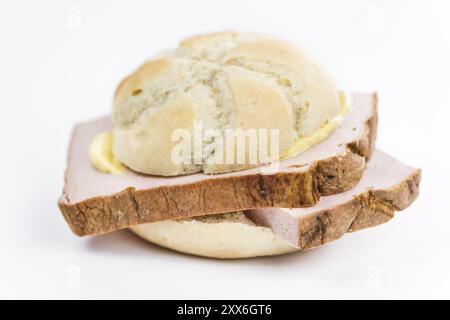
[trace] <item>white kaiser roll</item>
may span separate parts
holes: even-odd
[[[225,259],[248,258],[253,257],[279,255],[297,251],[300,250],[275,235],[270,228],[266,227],[258,226],[241,212],[234,212],[224,214],[210,215],[187,219],[173,220],[137,225],[129,229],[142,238],[152,243],[177,251],[189,254],[207,257]]]
[[[172,150],[179,142],[172,139],[173,131],[181,128],[194,135],[195,124],[201,122],[203,131],[213,129],[223,132],[227,129],[279,129],[279,153],[291,147],[297,139],[312,135],[329,121],[337,117],[340,111],[339,94],[334,83],[326,71],[317,61],[300,49],[284,41],[271,37],[248,33],[223,32],[192,37],[181,42],[178,48],[147,61],[121,83],[115,93],[112,118],[114,125],[113,151],[116,158],[133,170],[144,173],[168,176],[197,172],[216,173],[234,171],[252,167],[262,164],[263,158],[254,163],[248,156],[249,147],[245,151],[247,155],[244,163],[239,163],[236,157],[232,163],[217,164],[215,156],[220,147],[225,154],[229,151],[209,136],[203,136],[201,152],[195,163],[181,163],[173,160]],[[263,146],[258,139],[258,149]]]

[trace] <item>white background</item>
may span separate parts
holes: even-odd
[[[358,298],[450,298],[449,166],[450,94],[450,8],[447,1],[249,1],[245,0],[199,1],[1,1],[0,6],[0,162],[1,227],[0,236],[0,298]],[[360,91],[379,90],[380,116],[378,146],[407,163],[424,169],[420,197],[412,206],[385,225],[350,235],[314,251],[279,257],[234,261],[217,261],[178,254],[147,244],[126,231],[94,237],[78,238],[71,233],[56,205],[62,188],[68,140],[74,124],[109,112],[114,89],[120,80],[147,57],[162,48],[173,47],[183,37],[197,33],[226,29],[264,32],[280,36],[315,53],[329,69],[341,88]]]

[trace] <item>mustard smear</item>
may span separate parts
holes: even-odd
[[[114,174],[122,174],[125,169],[124,165],[117,160],[115,158],[112,151],[112,141],[113,137],[112,132],[103,132],[96,135],[92,141],[89,147],[89,157],[91,162],[96,169],[102,172]]]
[[[351,98],[350,94],[344,91],[340,91],[339,95],[341,110],[337,117],[329,121],[313,134],[311,136],[297,139],[292,147],[289,148],[282,151],[279,159],[282,160],[293,157],[303,152],[313,146],[326,139],[343,121],[345,117],[349,112],[351,107]]]

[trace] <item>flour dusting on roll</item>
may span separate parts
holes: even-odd
[[[120,84],[115,95],[112,117],[114,125],[113,151],[117,160],[134,170],[142,173],[169,176],[198,172],[219,173],[246,169],[276,160],[288,150],[293,150],[296,143],[315,134],[328,123],[342,119],[342,108],[338,91],[333,81],[324,68],[311,56],[293,45],[273,37],[249,33],[223,32],[192,37],[182,41],[177,49],[165,52],[146,62]],[[191,146],[182,150],[182,160],[174,160],[174,151],[180,142],[177,130],[185,131]],[[236,145],[228,142],[241,135],[245,136],[241,152]],[[329,129],[324,138],[333,131]]]

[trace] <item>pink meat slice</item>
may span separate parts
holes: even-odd
[[[312,207],[288,209],[284,208],[271,208],[255,209],[246,211],[246,215],[258,225],[270,227],[275,234],[299,248],[310,248],[338,238],[345,233],[376,225],[385,222],[390,219],[395,211],[404,209],[414,201],[418,194],[418,185],[420,181],[420,170],[404,164],[383,152],[377,149],[368,163],[361,179],[353,188],[348,191],[333,195],[321,197],[318,203]]]
[[[68,166],[67,165],[64,203],[73,204],[95,197],[112,195],[118,193],[127,188],[133,188],[141,190],[171,185],[184,185],[199,182],[217,177],[223,178],[260,173],[265,167],[216,175],[211,175],[200,173],[182,176],[164,177],[141,174],[128,169],[123,175],[115,175],[102,173],[95,169],[88,158],[88,146],[97,134],[105,131],[112,130],[112,125],[109,117],[103,117],[96,120],[80,124],[75,127],[69,149]],[[297,156],[280,162],[280,170],[288,172],[308,170],[307,166],[313,162],[321,159],[325,159],[345,151],[348,142],[358,139],[366,129],[365,125],[368,119],[373,116],[373,110],[372,95],[364,94],[352,94],[353,105],[352,110],[341,126],[324,141],[314,146]]]

